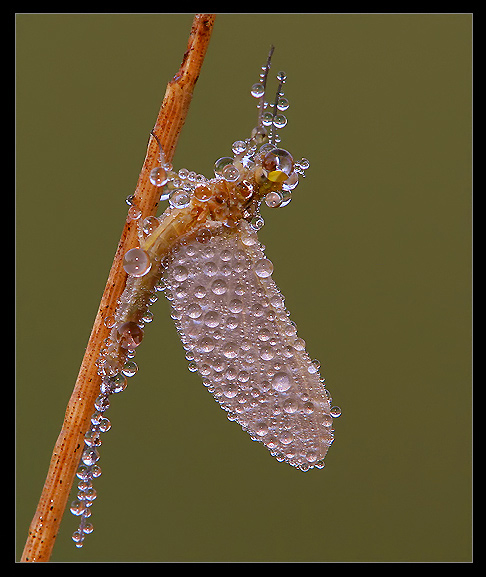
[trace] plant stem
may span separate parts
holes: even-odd
[[[124,289],[127,276],[122,267],[123,257],[127,250],[137,245],[137,222],[127,218],[115,255],[72,395],[68,403],[62,428],[54,448],[47,476],[35,514],[31,523],[28,536],[21,560],[25,562],[45,562],[50,558],[84,445],[83,437],[87,430],[94,407],[95,398],[99,395],[99,378],[95,364],[104,340],[108,337],[110,329],[105,326],[104,319],[114,314],[117,302]],[[197,14],[194,19],[186,51],[179,72],[168,84],[153,131],[162,145],[167,163],[172,160],[180,132],[186,119],[194,88],[202,66],[216,16],[212,14]],[[149,182],[150,170],[158,165],[159,151],[156,139],[151,136],[149,142],[146,155],[134,194],[134,202],[142,212],[141,219],[155,215],[161,191]]]

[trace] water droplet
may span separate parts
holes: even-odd
[[[135,248],[128,250],[124,257],[123,264],[124,271],[128,274],[135,277],[141,277],[148,273],[151,267],[151,264],[149,256],[145,251],[139,248]]]
[[[224,167],[221,173],[222,176],[226,181],[231,182],[235,182],[239,179],[240,175],[240,173],[237,167],[233,164],[228,164],[228,165]]]
[[[99,429],[101,433],[108,432],[111,428],[111,424],[110,420],[106,418],[102,418],[100,421],[99,425]],[[101,473],[101,468],[98,475],[95,474],[94,469],[91,474],[95,477],[100,475]]]
[[[201,202],[205,202],[209,200],[212,196],[212,194],[211,189],[207,186],[202,184],[198,186],[196,186],[196,187],[193,194],[195,199],[199,200]]]
[[[109,408],[110,404],[108,397],[104,395],[101,395],[96,398],[95,403],[95,409],[101,413],[105,411]]]
[[[233,165],[233,161],[234,159],[230,157],[220,157],[215,163],[214,167],[214,171],[217,176],[222,174],[223,170],[226,166]]]
[[[322,424],[327,427],[328,427],[332,426],[333,420],[331,416],[331,415],[324,414],[322,418]]]
[[[187,268],[181,265],[177,265],[179,266],[174,267],[173,274],[174,279],[179,282],[186,280],[188,276],[188,272]]]
[[[96,446],[100,446],[102,444],[101,437],[99,431],[97,431],[89,430],[84,436],[84,440],[86,445],[90,447]]]
[[[261,278],[266,278],[270,276],[273,272],[273,264],[270,260],[265,258],[266,259],[261,259],[256,262],[254,266],[254,270],[257,276]]]
[[[283,405],[284,411],[285,412],[289,414],[292,414],[298,411],[298,403],[295,399],[291,398],[285,400]]]
[[[159,220],[154,216],[150,216],[146,218],[145,218],[142,225],[142,229],[144,233],[144,234],[148,235],[152,233],[158,226],[159,224]]]
[[[282,444],[287,445],[291,443],[293,439],[291,431],[285,430],[280,433],[279,438],[279,439]]]
[[[150,173],[149,179],[152,184],[158,187],[163,186],[168,180],[166,171],[160,166],[152,169]]]
[[[336,418],[340,416],[342,411],[341,411],[340,407],[336,406],[333,406],[330,411],[330,415],[334,418]]]
[[[273,119],[273,123],[276,128],[282,128],[287,124],[287,120],[286,116],[282,114],[277,114]]]
[[[291,381],[288,374],[285,372],[281,371],[276,373],[273,377],[271,382],[273,389],[280,392],[284,392],[288,390],[291,386]]]
[[[204,322],[208,327],[213,328],[217,327],[219,324],[220,320],[219,315],[217,312],[213,311],[209,311],[205,316],[204,318]]]
[[[275,182],[284,182],[293,171],[293,159],[289,152],[283,149],[275,148],[266,154],[262,162],[262,167],[265,174],[270,181]]]
[[[240,313],[243,309],[243,304],[241,300],[239,299],[234,299],[229,302],[228,307],[230,311],[231,312],[237,314],[235,313]]]
[[[238,345],[233,342],[229,342],[224,345],[222,350],[223,354],[226,358],[231,358],[229,359],[236,358],[238,355],[238,349],[239,349]]]
[[[82,455],[82,461],[85,465],[89,466],[92,465],[98,461],[100,457],[98,452],[95,448],[91,448],[86,450],[85,450]]]
[[[289,107],[289,103],[286,97],[280,97],[277,103],[277,109],[281,111],[284,111],[288,109]]]
[[[133,321],[128,322],[124,323],[117,329],[118,334],[120,338],[119,342],[121,347],[127,349],[132,349],[138,347],[142,341],[144,333],[142,329]]]
[[[283,199],[281,194],[278,191],[274,191],[267,194],[264,199],[265,203],[268,207],[273,208],[277,207],[281,204]]]
[[[141,320],[145,323],[150,323],[152,322],[154,317],[152,312],[148,310],[144,312],[141,318]]]
[[[299,182],[299,177],[297,172],[292,172],[288,178],[282,184],[282,188],[284,191],[288,191],[292,190],[296,188]]]
[[[82,546],[82,542],[84,538],[83,534],[78,530],[76,530],[72,535],[72,539],[76,544],[76,546],[80,547]]]
[[[203,299],[206,295],[206,290],[203,286],[199,285],[194,290],[194,296],[199,299]]]
[[[138,220],[141,216],[142,213],[140,209],[135,205],[133,205],[129,208],[127,217],[129,222],[131,221]]]
[[[103,324],[108,328],[112,328],[115,324],[116,323],[115,318],[113,315],[111,315],[104,318]]]
[[[240,141],[235,141],[232,146],[232,150],[235,155],[241,154],[242,153],[246,150],[247,146],[245,141],[238,140]]]
[[[181,189],[174,191],[171,195],[169,199],[169,203],[173,208],[177,208],[179,209],[187,207],[190,203],[191,197],[189,192]]]
[[[222,279],[217,279],[212,283],[211,288],[212,292],[217,295],[221,295],[227,292],[227,285],[225,281]]]
[[[272,123],[273,118],[273,114],[270,112],[264,112],[262,115],[261,120],[263,125],[266,126],[270,126]]]
[[[83,532],[86,534],[88,534],[92,533],[94,528],[93,527],[92,523],[89,522],[85,524],[83,528]]]
[[[205,336],[200,340],[199,345],[199,350],[202,352],[207,353],[213,351],[215,347],[215,343],[213,339],[209,336]]]
[[[119,374],[113,377],[111,377],[112,388],[112,392],[115,393],[119,393],[125,390],[125,389],[127,385],[127,381],[126,377],[123,373],[119,373]]]
[[[250,222],[250,226],[256,231],[260,230],[264,225],[264,220],[260,215],[256,215]]]
[[[78,500],[74,500],[76,501],[73,501],[70,508],[70,512],[74,515],[78,516],[82,514],[85,508],[84,504],[80,501]]]
[[[191,372],[196,372],[198,369],[197,365],[194,361],[190,361],[188,365],[188,370]]]
[[[259,83],[256,83],[252,85],[251,90],[251,95],[256,98],[261,98],[264,94],[265,90],[263,84]]]
[[[266,422],[264,421],[258,421],[255,426],[255,432],[259,437],[265,436],[268,432],[268,426]]]

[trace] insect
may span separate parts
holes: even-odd
[[[126,389],[128,379],[138,371],[134,356],[144,337],[144,325],[152,320],[151,306],[161,291],[171,301],[172,314],[189,362],[189,370],[200,374],[204,384],[227,414],[228,419],[239,423],[252,439],[260,442],[277,458],[303,471],[324,466],[324,458],[334,438],[333,417],[340,416],[340,408],[331,406],[331,398],[319,373],[319,363],[310,359],[284,304],[284,298],[272,278],[273,264],[265,255],[256,233],[264,223],[259,211],[262,202],[273,208],[286,206],[309,165],[306,159],[295,161],[290,153],[281,147],[279,131],[287,122],[284,112],[289,105],[283,91],[286,75],[282,72],[277,73],[278,87],[273,101],[268,102],[266,86],[273,52],[273,46],[258,80],[251,88],[251,95],[258,100],[258,118],[249,138],[232,143],[233,156],[216,160],[213,179],[182,169],[177,172],[166,162],[163,149],[156,137],[160,152],[159,165],[151,171],[150,182],[161,189],[161,200],[168,200],[169,206],[160,217],[149,217],[139,224],[139,246],[126,252],[124,259],[127,282],[114,316],[104,320],[111,332],[97,362],[101,383],[77,474],[79,479],[77,499],[71,504],[71,512],[81,518],[73,537],[76,546],[81,548],[86,535],[92,532],[91,507],[97,495],[92,481],[102,473],[98,464],[101,435],[112,427],[105,415],[112,395]],[[129,211],[136,220],[139,212],[133,204]]]

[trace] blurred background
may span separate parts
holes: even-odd
[[[266,223],[259,235],[275,268],[274,276],[311,357],[318,358],[334,403],[343,408],[324,469],[304,473],[274,460],[265,448],[228,420],[196,374],[190,373],[165,298],[153,307],[155,318],[136,357],[139,371],[123,394],[115,396],[108,413],[113,429],[104,436],[93,516],[94,531],[79,551],[70,539],[77,520],[66,512],[51,561],[362,562],[466,562],[471,560],[471,152],[472,15],[462,14],[230,14],[219,15],[173,164],[211,176],[214,160],[230,153],[233,141],[247,137],[256,120],[255,100],[249,94],[272,43],[275,47],[270,87],[278,70],[287,72],[288,124],[282,132],[282,145],[297,158],[308,157],[311,166],[287,208],[262,210]],[[21,554],[127,212],[126,197],[133,193],[167,82],[177,71],[187,44],[193,14],[21,14],[16,17],[17,164],[16,503],[17,560]]]

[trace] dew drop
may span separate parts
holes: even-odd
[[[250,222],[250,226],[256,231],[260,230],[264,225],[264,220],[260,215],[256,215]]]
[[[278,99],[277,105],[277,109],[281,111],[284,111],[288,109],[289,107],[289,103],[287,99],[288,98],[282,97]]]
[[[83,534],[78,530],[76,530],[72,535],[72,539],[76,544],[77,547],[82,547],[82,542],[84,538]]]
[[[180,189],[173,192],[169,199],[169,203],[172,207],[180,209],[189,206],[191,199],[190,192]]]
[[[214,350],[215,346],[214,340],[210,337],[208,336],[204,336],[199,343],[199,350],[206,353],[210,352]]]
[[[235,313],[235,314],[240,313],[243,309],[243,302],[239,299],[235,299],[231,300],[228,306],[230,312]]]
[[[279,438],[280,442],[285,445],[287,445],[291,443],[293,438],[292,435],[293,434],[289,431],[285,430],[284,431],[280,433]]]
[[[128,250],[123,259],[123,268],[130,276],[137,277],[141,277],[148,273],[151,267],[151,264],[149,256],[145,251],[139,248],[134,248],[129,250]]]
[[[227,292],[227,285],[225,281],[222,279],[217,279],[212,283],[211,288],[212,292],[217,295],[221,295]]]
[[[196,287],[194,291],[194,296],[199,299],[203,299],[206,295],[206,290],[203,286],[199,285],[201,286]]]
[[[233,164],[228,164],[228,165],[224,167],[221,173],[222,176],[226,181],[231,182],[235,182],[239,179],[240,175],[240,173],[237,167]]]
[[[299,182],[299,178],[298,173],[294,171],[290,175],[282,184],[282,189],[287,192],[292,190],[296,188]]]
[[[201,202],[205,202],[209,200],[212,196],[212,193],[209,187],[203,184],[201,184],[197,186],[196,187],[193,194],[195,199],[199,200]]]
[[[266,278],[272,275],[273,269],[273,263],[268,259],[264,258],[257,261],[254,266],[254,270],[257,276],[261,278]]]
[[[127,385],[127,381],[126,376],[122,373],[119,374],[111,378],[112,386],[112,392],[115,393],[119,393],[125,390],[125,389]]]
[[[298,408],[298,404],[296,400],[291,398],[285,400],[283,407],[284,408],[284,412],[291,414],[297,412]]]
[[[187,313],[190,318],[195,319],[199,318],[202,314],[202,310],[200,306],[196,303],[192,303],[188,308]]]
[[[111,423],[109,419],[107,418],[102,418],[100,421],[98,428],[99,427],[100,432],[106,432],[110,430],[111,428]],[[99,474],[95,474],[94,468],[93,467],[92,473],[93,477],[98,477],[101,473],[101,468],[100,470],[98,466],[99,472]]]
[[[205,315],[204,320],[205,325],[211,328],[214,328],[218,326],[220,321],[218,313],[214,311],[210,311]]]
[[[268,426],[266,422],[264,421],[259,421],[258,423],[257,421],[255,428],[255,432],[258,436],[262,437],[266,435],[268,432]]]
[[[142,316],[141,319],[144,323],[150,323],[152,322],[154,317],[152,312],[148,310],[149,311],[145,311]]]
[[[274,191],[267,194],[264,199],[265,203],[268,207],[273,208],[277,207],[281,204],[283,199],[281,194],[278,191]]]
[[[74,515],[78,516],[82,514],[85,508],[84,504],[80,501],[78,500],[74,500],[76,501],[73,501],[70,508],[70,512]]]
[[[142,329],[133,321],[128,322],[124,323],[118,327],[117,331],[120,338],[119,342],[121,347],[127,349],[132,349],[138,347],[142,341],[144,333]]]
[[[241,154],[242,153],[246,150],[247,146],[245,142],[240,140],[239,141],[235,141],[232,146],[232,150],[235,155]]]
[[[230,157],[221,157],[215,162],[214,169],[215,175],[222,175],[223,171],[223,170],[226,166],[233,165],[233,161],[234,159]]]
[[[314,374],[317,373],[320,367],[320,362],[316,359],[314,359],[309,366],[308,369],[307,369],[310,374]]]
[[[163,186],[168,180],[166,171],[161,167],[156,167],[151,170],[149,178],[152,184],[158,187]]]
[[[334,418],[336,418],[340,416],[341,415],[341,411],[340,407],[336,406],[333,406],[330,411],[330,415]]]
[[[274,117],[273,122],[274,126],[277,128],[282,128],[287,124],[287,120],[286,116],[282,114],[279,114]]]
[[[86,534],[89,534],[93,532],[93,527],[92,523],[89,522],[85,524],[83,528],[83,532]]]
[[[251,95],[256,98],[261,98],[264,94],[265,90],[263,84],[259,83],[256,83],[252,85],[251,90]]]
[[[94,404],[97,411],[101,413],[105,411],[109,408],[110,404],[108,397],[104,395],[99,395],[96,399]]]
[[[98,461],[100,457],[98,452],[95,448],[91,448],[84,451],[82,455],[82,461],[85,465],[89,466],[92,465]]]
[[[280,392],[284,392],[288,390],[291,386],[291,381],[288,374],[286,372],[280,371],[275,374],[272,379],[271,383],[273,389]]]
[[[144,234],[148,235],[152,233],[157,227],[159,224],[159,220],[154,216],[150,216],[146,218],[145,218],[142,225],[142,229],[144,233]]]
[[[173,274],[174,279],[179,282],[186,280],[188,276],[188,272],[187,268],[181,265],[177,265],[179,266],[174,267]]]
[[[233,342],[229,342],[224,345],[222,350],[223,354],[225,357],[230,359],[235,358],[238,356],[238,345]]]
[[[132,221],[137,220],[141,217],[142,212],[141,211],[136,205],[132,205],[129,209],[128,212],[128,221]]]

